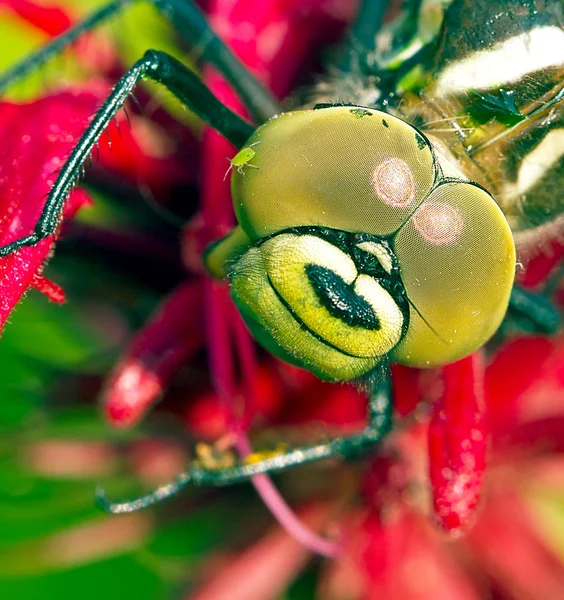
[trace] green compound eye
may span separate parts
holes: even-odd
[[[253,164],[257,169],[233,174],[232,191],[235,211],[240,225],[252,239],[259,239],[292,227],[316,226],[383,236],[392,234],[430,192],[439,174],[432,148],[419,132],[401,120],[377,111],[348,107],[335,107],[324,109],[284,113],[258,128],[246,146],[257,142]]]
[[[471,183],[448,182],[438,186],[419,207],[395,236],[394,245],[407,295],[418,312],[411,310],[410,327],[404,339],[391,354],[392,361],[415,366],[432,366],[446,364],[469,354],[481,346],[495,333],[505,314],[514,277],[515,265],[515,249],[510,229],[501,210],[487,192]]]
[[[515,250],[510,228],[500,208],[485,190],[469,182],[445,177],[433,148],[423,135],[403,121],[379,111],[352,107],[334,107],[282,114],[258,128],[246,145],[254,147],[253,169],[233,172],[232,193],[240,227],[208,253],[208,267],[219,276],[229,270],[234,301],[257,340],[279,357],[309,369],[323,379],[346,380],[362,377],[384,359],[412,366],[435,366],[452,362],[476,350],[490,338],[503,320],[514,278]],[[236,248],[238,259],[229,261],[229,248]]]

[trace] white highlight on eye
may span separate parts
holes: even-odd
[[[557,26],[539,27],[522,33],[497,44],[490,50],[479,51],[464,59],[446,68],[437,81],[437,96],[444,96],[469,90],[487,89],[518,80],[528,73],[561,65],[564,52],[564,30]]]
[[[452,244],[459,239],[462,231],[463,223],[463,219],[458,209],[450,204],[439,202],[424,202],[412,218],[413,225],[423,238],[435,245],[443,245]]]
[[[535,185],[561,158],[564,154],[564,129],[560,128],[549,132],[537,147],[532,150],[522,161],[518,173],[516,183],[507,185],[507,195],[512,197],[521,195]]]
[[[375,242],[371,241],[365,241],[358,244],[357,245],[358,248],[375,256],[378,260],[381,265],[387,273],[390,273],[392,269],[392,259],[389,253],[384,246]]]
[[[376,194],[388,205],[396,207],[406,207],[412,202],[415,196],[415,183],[413,175],[408,165],[402,160],[398,158],[392,158],[377,165],[373,172],[372,181]]]

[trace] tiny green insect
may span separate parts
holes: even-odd
[[[243,148],[237,153],[233,159],[226,158],[231,163],[224,177],[224,182],[231,170],[236,167],[238,173],[244,176],[244,167],[246,166],[258,169],[259,167],[250,163],[251,160],[255,157],[256,153],[251,147],[255,146],[261,142],[257,141],[249,146]]]

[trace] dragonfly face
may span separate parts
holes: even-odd
[[[229,268],[234,298],[253,334],[272,352],[329,380],[359,379],[384,359],[419,366],[444,365],[470,353],[490,338],[503,319],[513,281],[515,256],[512,234],[500,208],[485,190],[461,178],[446,176],[437,153],[424,135],[400,119],[377,110],[349,105],[284,113],[258,128],[248,142],[255,145],[254,170],[233,174],[232,192],[238,221],[248,240]]]

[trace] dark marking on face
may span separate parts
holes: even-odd
[[[366,116],[372,116],[372,112],[366,109],[362,108],[353,108],[355,109],[350,109],[349,112],[356,118],[362,118]]]
[[[327,309],[332,316],[341,320],[349,326],[358,327],[370,330],[379,330],[381,325],[371,305],[354,291],[353,286],[348,284],[338,275],[328,268],[313,264],[308,264],[305,268],[306,273],[313,288],[320,301]]]
[[[382,124],[387,128],[389,128],[389,125],[385,119],[382,119]]]

